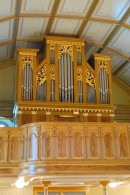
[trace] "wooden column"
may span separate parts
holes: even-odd
[[[59,54],[58,50],[59,46],[58,48],[58,44],[56,44],[55,47],[55,102],[59,102],[59,61],[58,57],[59,59],[59,55],[58,52]]]
[[[78,100],[78,81],[77,77],[78,73],[77,74],[78,69],[77,62],[77,50],[76,46],[73,46],[73,57],[72,61],[73,59],[74,71],[74,102],[76,102],[77,104]]]
[[[106,185],[107,186],[109,182],[110,181],[100,181],[100,183],[103,187],[103,195],[107,195]]]
[[[22,56],[19,52],[19,62],[18,69],[17,82],[17,101],[21,101],[22,99]]]
[[[18,126],[19,128],[22,124],[22,111],[18,111],[17,122],[18,120]]]
[[[44,195],[48,195],[48,187],[51,182],[49,181],[42,181],[42,184],[44,188]]]
[[[46,51],[46,58],[47,62],[46,73],[46,88],[47,86],[46,93],[46,101],[49,102],[50,102],[50,44],[47,40]]]
[[[34,50],[33,57],[33,64],[34,62],[33,69],[33,101],[36,101],[36,73],[37,59],[37,54],[38,50],[36,50],[35,52]]]
[[[84,50],[85,43],[82,43],[81,51],[82,55],[82,76],[83,90],[83,103],[86,103],[87,98],[86,89],[86,69],[85,62],[86,64],[85,55],[85,48]]]

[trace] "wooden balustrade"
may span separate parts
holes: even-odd
[[[32,124],[24,125],[18,128],[1,128],[0,135],[0,163],[7,163],[14,162],[12,163],[40,161],[51,160],[68,160],[66,159],[77,160],[81,159],[86,160],[91,160],[95,162],[101,160],[119,160],[130,159],[130,124],[116,124],[104,123],[106,124],[98,123],[88,123],[52,122],[40,122]]]

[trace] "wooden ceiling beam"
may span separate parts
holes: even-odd
[[[130,29],[130,25],[123,23],[120,24],[119,21],[115,20],[108,19],[98,18],[89,18],[80,16],[64,15],[53,15],[42,13],[43,14],[39,13],[25,13],[23,14],[24,13],[20,14],[16,16],[17,15],[13,15],[6,17],[0,18],[0,22],[3,22],[14,19],[15,21],[15,19],[24,18],[29,18],[27,17],[32,18],[32,17],[35,18],[33,17],[38,18],[42,18],[57,19],[61,18],[64,19],[71,19],[82,20],[84,23],[84,21],[86,22],[91,21],[103,23],[114,24],[118,26],[123,27],[129,30]]]
[[[2,61],[4,60],[0,61],[0,70],[1,70],[8,67],[13,66],[17,65],[16,64],[16,60],[14,59],[9,59],[7,60],[6,60]]]
[[[128,28],[128,25],[125,25],[124,22],[129,15],[130,11],[130,7],[125,13],[121,20],[120,19],[118,27],[117,24],[106,40],[103,45],[103,48],[100,49],[100,51],[101,53],[104,48],[105,49],[109,50],[118,55],[126,60],[128,61],[126,61],[118,67],[118,68],[113,74],[113,76],[117,75],[123,68],[125,68],[128,63],[129,60],[130,62],[130,57],[112,48],[108,46],[107,46],[111,40],[112,40],[119,30],[120,30],[121,26],[125,27],[127,26]],[[119,78],[118,80],[120,80]]]
[[[13,48],[11,50],[11,58],[15,57],[14,56],[14,55],[16,48],[16,40],[18,32],[19,22],[19,18],[17,17],[20,13],[21,6],[22,2],[22,0],[20,0],[16,2],[17,6],[15,7],[17,8],[16,11],[16,19],[14,23],[13,34],[13,39],[15,43],[13,46]]]
[[[105,41],[103,45],[105,48],[106,44],[107,46],[109,42],[110,42],[120,29],[122,25],[124,28],[124,21],[128,16],[130,12],[130,9],[128,9],[122,18],[119,22],[120,23],[116,26],[115,27],[108,37]],[[130,28],[130,27],[129,26],[129,28]]]
[[[114,76],[112,77],[113,83],[114,83],[122,89],[129,95],[130,95],[130,87],[120,79],[116,76]]]
[[[6,41],[0,42],[0,46],[3,46],[9,44],[15,43],[15,40],[10,40]]]
[[[126,60],[130,61],[130,60],[129,56],[126,55],[110,47],[105,46],[104,48],[104,46],[101,48],[108,50],[109,50],[115,54],[116,54],[125,59]]]
[[[77,33],[77,37],[80,37],[87,24],[88,21],[96,7],[99,2],[99,0],[94,0],[88,12],[87,13],[85,18],[87,19],[83,21]]]
[[[128,61],[125,61],[122,65],[117,68],[113,73],[113,76],[117,75],[120,71],[128,65]]]
[[[44,35],[49,35],[50,33],[51,28],[53,24],[54,20],[55,17],[53,16],[55,16],[58,9],[59,5],[61,1],[62,0],[55,0],[55,2],[53,6],[51,14],[51,18],[49,18],[48,24],[45,31]]]

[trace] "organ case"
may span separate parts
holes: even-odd
[[[31,114],[35,112],[38,114],[40,109],[40,115],[45,115],[44,120],[58,120],[60,115],[64,116],[72,116],[76,115],[75,120],[79,121],[89,120],[90,115],[96,116],[95,122],[104,115],[105,117],[108,113],[109,119],[110,122],[114,114],[112,98],[112,81],[111,76],[110,61],[111,55],[105,54],[94,54],[94,69],[85,59],[85,48],[86,40],[73,38],[54,37],[45,37],[45,44],[46,46],[45,53],[42,48],[40,51],[35,49],[19,49],[19,58],[18,81],[18,92],[17,101],[19,108],[19,113],[27,112]],[[85,120],[84,118],[85,115],[88,118]],[[47,117],[47,115],[51,115],[51,117]],[[37,121],[36,117],[32,117]],[[68,121],[70,118],[68,117]]]

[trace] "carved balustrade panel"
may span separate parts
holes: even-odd
[[[4,132],[0,132],[0,162],[6,162],[7,161],[8,147],[8,131],[6,128]]]
[[[3,162],[21,162],[23,157],[22,158],[23,152],[22,154],[23,148],[23,135],[21,131],[17,128],[3,128],[0,132],[0,160],[1,164]]]
[[[129,128],[129,124],[119,124],[79,123],[54,123],[56,122],[44,123],[38,123],[25,125],[18,128],[3,128],[0,133],[0,163],[7,162],[24,162],[51,160],[69,159],[74,160],[82,159],[87,160],[92,160],[96,162],[95,160],[119,160],[130,159],[130,147]]]

